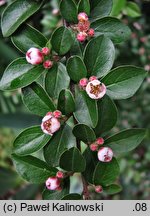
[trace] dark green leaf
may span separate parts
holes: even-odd
[[[28,181],[32,183],[38,184],[43,183],[47,180],[48,177],[55,176],[57,171],[57,169],[49,167],[44,161],[40,160],[39,159],[32,156],[28,156],[20,157],[14,154],[13,153],[12,157],[14,164],[15,167],[17,171],[22,177],[23,178]]]
[[[93,100],[90,98],[89,97],[85,91],[80,90],[76,89],[76,96],[75,98],[76,110],[74,114],[75,117],[79,123],[85,124],[92,128],[96,127],[98,119],[98,115],[97,104],[95,100]]]
[[[73,81],[77,82],[81,81],[79,80],[87,76],[87,72],[86,67],[82,59],[78,56],[73,56],[70,58],[69,59],[67,63],[67,70],[69,75]]]
[[[111,148],[114,152],[115,153],[125,153],[134,149],[141,143],[144,138],[146,131],[145,129],[129,129],[121,132],[112,136],[105,140],[105,144]]]
[[[4,11],[2,17],[2,25],[1,23],[2,28],[2,32],[5,38],[9,36],[16,31],[17,28],[32,15],[38,10],[39,10],[42,5],[44,1],[25,0],[23,0],[25,1],[17,0],[15,1],[9,5],[8,6]]]
[[[11,38],[13,43],[21,52],[26,53],[31,47],[35,47],[41,49],[46,46],[47,40],[44,36],[44,35],[34,28],[32,26],[28,25],[25,25],[15,33]]]
[[[53,66],[51,70],[50,69],[46,75],[45,80],[45,86],[46,90],[50,97],[54,99],[58,98],[59,94],[63,89],[67,89],[69,85],[70,81],[70,79],[66,70],[66,68],[63,64],[59,63],[59,64]]]
[[[96,139],[95,133],[94,133],[93,129],[84,124],[77,124],[73,129],[73,133],[77,139],[78,139],[86,143],[90,143],[95,141]]]
[[[93,178],[93,182],[96,186],[97,185],[107,186],[111,184],[115,181],[119,174],[119,170],[120,171],[118,163],[116,159],[114,157],[111,162],[99,162],[96,167],[94,173]]]
[[[67,149],[74,147],[76,144],[76,140],[73,134],[72,133],[72,128],[68,125],[67,124],[63,127],[55,134],[53,136],[49,143],[45,146],[44,151],[44,156],[47,163],[51,166],[58,166],[59,164],[59,160],[62,153]]]
[[[122,188],[121,186],[116,184],[113,184],[106,187],[103,187],[103,191],[109,195],[111,195],[121,192]]]
[[[49,112],[56,110],[56,109],[51,100],[45,91],[40,85],[36,83],[32,83],[32,84],[22,89],[23,96],[23,100],[28,109],[33,113],[37,115],[44,116],[45,116],[46,113]]]
[[[51,41],[52,47],[54,50],[55,51],[60,55],[64,55],[65,54],[70,50],[72,45],[73,45],[74,41],[73,36],[70,30],[67,28],[63,26],[58,28],[57,28],[52,35]]]
[[[91,26],[95,31],[95,36],[104,35],[107,37],[108,37],[115,43],[120,43],[126,40],[130,37],[131,32],[129,28],[129,27],[122,23],[119,19],[112,17],[106,17],[97,20],[91,24]]]
[[[68,150],[63,153],[60,159],[60,164],[59,164],[61,168],[67,171],[79,172],[83,172],[85,170],[85,166],[86,166],[85,160],[81,153],[77,148],[74,147]]]
[[[60,4],[60,10],[63,17],[67,22],[72,22],[76,23],[77,21],[77,7],[74,1],[72,0],[62,0]],[[68,44],[68,41],[67,42]]]
[[[89,0],[80,0],[78,6],[78,13],[81,12],[85,12],[88,16],[90,13],[90,5]]]
[[[73,95],[70,90],[66,89],[65,89],[61,91],[59,96],[58,103],[58,110],[60,110],[63,114],[67,116],[68,115],[69,115],[75,111],[75,101]]]
[[[84,61],[88,71],[88,74],[89,76],[94,75],[98,77],[102,77],[104,75],[108,73],[108,72],[112,67],[114,62],[115,56],[115,49],[113,44],[110,39],[103,36],[98,36],[100,37],[95,38],[88,43],[85,49],[84,57]]]
[[[107,87],[107,93],[111,98],[116,99],[125,99],[133,96],[139,88],[143,81],[146,76],[147,72],[143,69],[138,67],[130,66],[122,66],[112,70],[111,72],[102,79],[102,83],[103,81]]]
[[[19,88],[24,87],[30,84],[40,76],[45,69],[44,70],[43,65],[34,66],[28,63],[27,62],[25,58],[20,58],[15,60],[9,65],[8,66],[4,72],[3,76],[0,82],[0,89],[3,90],[13,90]]]
[[[63,197],[62,200],[82,200],[82,198],[80,194],[72,193],[73,194],[69,194]]]
[[[41,126],[34,126],[36,127],[32,127],[25,130],[15,139],[14,144],[14,153],[21,156],[28,155],[33,153],[39,150],[45,146],[48,142],[52,136],[44,134],[40,127]]]
[[[102,99],[97,102],[98,110],[98,122],[96,128],[94,130],[97,136],[101,136],[104,132],[105,133],[113,128],[117,121],[117,110],[116,106],[112,100],[106,95]]]

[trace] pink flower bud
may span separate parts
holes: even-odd
[[[82,87],[86,87],[87,83],[88,83],[88,79],[87,78],[83,78],[79,81],[79,85]]]
[[[48,69],[52,68],[53,64],[53,62],[49,60],[47,60],[43,63],[43,67],[46,69]]]
[[[99,186],[95,186],[95,192],[100,193],[104,192],[103,191],[103,189],[101,185],[97,185]]]
[[[53,8],[52,14],[56,16],[59,14],[59,9],[55,8],[54,10]]]
[[[42,119],[41,128],[44,133],[52,136],[55,132],[59,130],[60,126],[60,123],[58,119],[51,114],[51,112],[48,114]]]
[[[100,138],[97,138],[96,143],[99,145],[103,145],[104,143],[104,139],[102,137],[98,137]]]
[[[50,49],[48,47],[44,47],[43,49],[42,47],[42,51],[43,55],[47,56],[48,55],[50,54]]]
[[[42,63],[43,61],[43,55],[41,51],[39,49],[35,48],[31,48],[27,51],[26,56],[26,58],[27,62],[33,65],[37,65]]]
[[[95,99],[99,99],[103,97],[106,93],[106,86],[98,80],[95,80],[91,81],[87,84],[86,89],[86,91],[90,98]]]
[[[88,36],[93,37],[94,37],[95,33],[94,29],[90,28],[92,29],[89,29],[88,34]]]
[[[86,40],[87,36],[88,35],[84,32],[81,32],[77,34],[77,40],[80,42],[84,42]]]
[[[58,190],[60,187],[60,182],[61,184],[60,180],[56,177],[49,177],[46,182],[46,186],[48,190]]]
[[[0,6],[4,5],[6,2],[6,0],[0,0]]]
[[[61,118],[62,116],[62,115],[61,111],[57,110],[53,112],[54,117],[57,118]]]
[[[98,149],[98,145],[95,143],[91,144],[90,147],[91,151],[97,151]]]
[[[82,12],[78,14],[78,21],[82,22],[83,21],[87,21],[88,19],[88,15],[84,12]]]
[[[77,26],[77,30],[80,32],[87,32],[89,30],[90,26],[90,22],[89,21],[85,21],[83,22],[79,22]]]
[[[62,171],[58,171],[56,175],[56,177],[60,179],[64,178],[64,173]]]
[[[97,80],[99,79],[95,76],[91,76],[89,79],[89,81]]]
[[[112,160],[113,156],[113,152],[111,148],[107,147],[105,147],[101,148],[98,152],[98,159],[103,162],[110,162]]]

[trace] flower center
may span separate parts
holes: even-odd
[[[51,124],[51,119],[48,120],[43,123],[44,128],[49,132],[50,132]]]
[[[100,84],[96,85],[93,85],[91,82],[90,86],[91,88],[90,93],[93,94],[97,97],[98,97],[98,96],[101,92],[102,91],[101,86]]]

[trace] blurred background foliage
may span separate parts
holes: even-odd
[[[0,91],[0,199],[41,199],[41,187],[36,185],[32,185],[22,180],[16,173],[11,160],[12,144],[15,137],[21,130],[32,125],[36,125],[40,123],[40,118],[29,113],[22,103],[20,90],[17,91],[9,92],[4,92]],[[115,66],[126,64],[132,65],[132,64],[143,67],[148,71],[150,71],[150,16],[150,0],[136,0],[132,1],[124,0],[114,0],[114,5],[111,16],[117,17],[123,20],[132,30],[131,38],[127,42],[116,46],[116,57]],[[112,196],[95,194],[91,187],[92,199],[150,199],[150,131],[148,128],[147,136],[141,145],[134,151],[119,158],[121,170],[121,174],[119,180],[123,188],[122,192]],[[132,99],[117,101],[116,103],[119,110],[118,122],[112,133],[131,127],[150,128],[150,77],[147,77],[140,89]],[[36,28],[43,32],[49,38],[54,29],[62,24],[61,17],[59,13],[58,7],[60,0],[51,0],[45,5],[44,9],[32,17],[28,22]],[[21,55],[12,44],[9,38],[3,38],[0,30],[0,77],[1,77],[6,66],[14,59]],[[5,7],[14,0],[7,0],[5,5],[0,6],[0,15]],[[73,189],[81,190],[81,189],[75,180],[72,185]]]

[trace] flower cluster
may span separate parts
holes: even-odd
[[[46,183],[46,188],[49,190],[54,190],[61,191],[62,190],[61,185],[61,179],[65,178],[64,177],[64,173],[60,171],[58,171],[56,175],[57,176],[50,177],[47,179],[45,185]]]
[[[107,147],[101,147],[104,143],[104,139],[101,137],[99,137],[94,143],[90,144],[90,147],[91,151],[98,151],[98,157],[99,161],[104,162],[110,162],[112,160],[113,156],[113,152],[111,148]]]
[[[42,120],[41,128],[44,133],[52,136],[55,132],[59,130],[61,125],[60,122],[60,118],[62,117],[62,113],[58,110],[57,110],[53,112],[48,112],[44,118]]]
[[[43,67],[46,69],[50,69],[53,65],[53,61],[52,61],[49,59],[45,59],[45,57],[49,56],[50,53],[50,49],[48,47],[44,47],[43,49],[42,47],[42,50],[37,49],[39,48],[31,48],[27,51],[26,56],[26,58],[27,62],[33,65],[38,65],[42,63],[43,63]]]
[[[89,78],[89,80],[86,78],[81,79],[79,83],[79,85],[82,89],[86,90],[86,91],[90,98],[95,99],[99,99],[103,97],[106,93],[106,86],[97,79],[97,77],[93,76]]]
[[[94,29],[90,28],[90,24],[89,19],[86,13],[82,12],[78,14],[78,21],[79,21],[76,28],[78,32],[77,36],[77,40],[80,42],[84,42],[88,37],[94,37],[95,34]]]

